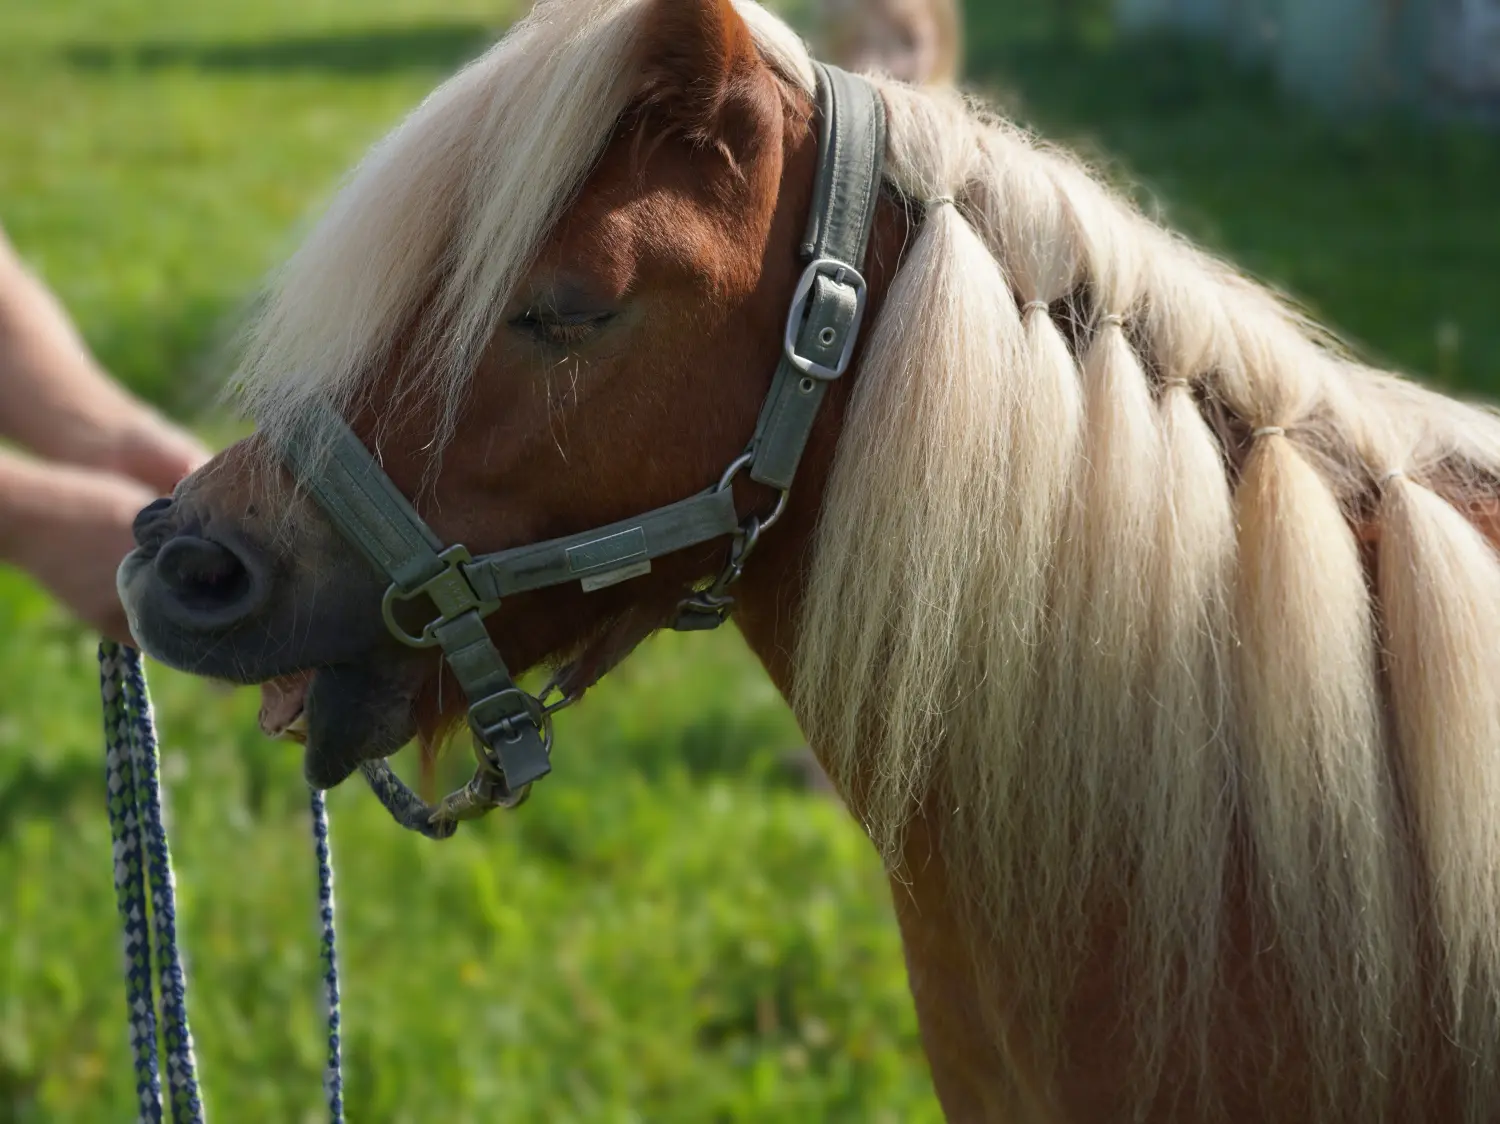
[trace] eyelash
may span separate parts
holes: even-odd
[[[613,318],[614,313],[599,313],[559,315],[532,310],[524,313],[511,322],[511,326],[530,335],[539,342],[557,347],[570,347],[583,343],[599,328]]]

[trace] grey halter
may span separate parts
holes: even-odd
[[[817,68],[819,162],[810,217],[801,252],[805,265],[787,317],[783,351],[753,437],[716,484],[693,497],[605,527],[475,558],[463,545],[444,546],[342,419],[329,410],[316,411],[281,439],[279,449],[287,465],[340,531],[391,583],[383,598],[384,623],[397,640],[416,648],[439,647],[466,695],[479,767],[472,782],[427,815],[434,834],[449,835],[455,822],[522,802],[533,783],[550,772],[551,714],[577,699],[572,695],[550,704],[517,686],[483,624],[507,596],[578,581],[586,593],[647,573],[653,559],[720,538],[731,538],[728,562],[711,585],[684,598],[670,627],[680,630],[716,629],[734,608],[727,589],[738,577],[760,534],[779,519],[829,381],[839,378],[849,366],[865,310],[867,291],[862,268],[881,184],[885,141],[884,106],[876,89],[859,77],[820,63]],[[741,472],[780,493],[771,515],[738,517],[731,482]],[[418,633],[408,632],[395,618],[396,605],[426,597],[437,612]]]

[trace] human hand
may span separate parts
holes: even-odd
[[[206,463],[211,454],[196,439],[148,409],[137,408],[104,431],[96,455],[85,462],[91,466],[122,475],[147,485],[158,495],[169,495],[181,479]]]
[[[0,558],[24,569],[83,621],[109,639],[135,646],[116,588],[115,573],[122,558],[135,546],[131,526],[136,513],[158,495],[156,490],[119,475],[38,463],[7,456],[0,458]]]

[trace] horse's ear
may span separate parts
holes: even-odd
[[[729,0],[655,0],[647,17],[639,104],[656,118],[698,143],[724,145],[737,156],[754,130],[760,110],[766,105],[765,67],[748,26]]]

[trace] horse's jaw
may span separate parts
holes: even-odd
[[[261,684],[260,726],[269,737],[301,743],[305,748],[304,771],[308,782],[321,790],[340,784],[365,761],[389,757],[418,735],[415,704],[416,684],[398,669],[387,670],[365,665],[342,665],[284,675]]]
[[[309,670],[271,680],[261,684],[261,705],[258,718],[261,731],[270,738],[293,741],[305,744],[307,737],[306,698],[314,673]]]

